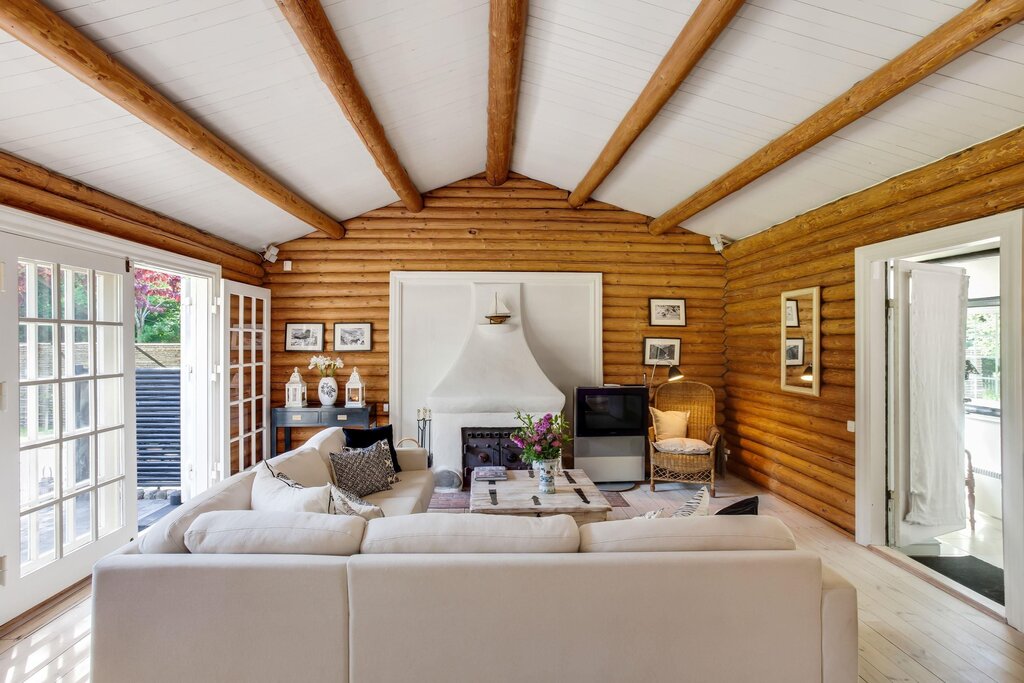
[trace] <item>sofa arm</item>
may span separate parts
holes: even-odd
[[[347,557],[279,555],[124,554],[107,556],[93,567],[92,681],[130,681],[144,679],[151,682],[210,681],[347,681],[348,672]],[[268,636],[272,647],[247,646]]]
[[[417,447],[409,447],[397,446],[396,451],[397,457],[400,468],[404,471],[424,470],[428,469],[428,453],[426,449]]]
[[[856,589],[843,577],[827,566],[822,566],[822,587],[821,606],[822,628],[822,683],[855,683],[858,679],[858,618]]]

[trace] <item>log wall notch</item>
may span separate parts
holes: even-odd
[[[345,117],[352,126],[379,168],[408,210],[416,212],[423,208],[422,197],[399,159],[357,78],[353,68],[319,0],[277,0],[277,4],[313,63],[320,78],[334,98]]]
[[[15,208],[103,233],[220,265],[224,278],[257,285],[262,284],[264,272],[260,255],[233,243],[99,190],[12,155],[0,152],[0,203]]]
[[[733,18],[745,0],[702,0],[689,19],[647,83],[583,178],[569,196],[568,201],[574,207],[580,207],[607,177],[636,140],[678,89],[685,79]]]
[[[206,162],[295,217],[331,237],[341,237],[345,231],[338,222],[288,188],[188,114],[68,23],[36,0],[4,0],[0,5],[0,27],[15,38]]]
[[[724,261],[703,236],[681,231],[661,238],[648,235],[645,216],[606,205],[578,210],[566,208],[567,191],[513,174],[499,189],[491,186],[483,174],[426,193],[426,208],[416,215],[398,207],[385,207],[345,221],[349,231],[345,240],[328,240],[313,235],[281,244],[278,263],[267,265],[266,285],[272,290],[274,305],[271,340],[273,401],[283,403],[283,387],[294,366],[308,366],[308,355],[284,352],[284,330],[287,322],[310,321],[326,323],[326,349],[332,351],[334,322],[373,322],[373,349],[367,353],[342,353],[346,363],[345,378],[352,367],[358,365],[368,400],[376,403],[381,422],[386,420],[382,404],[388,400],[389,271],[397,270],[448,271],[534,271],[597,272],[603,273],[603,357],[606,382],[638,384],[644,371],[642,349],[644,336],[682,338],[682,369],[689,378],[711,384],[724,402],[724,330],[723,325]],[[649,327],[648,297],[681,297],[687,300],[687,327]],[[282,260],[292,260],[292,272],[283,272]]]
[[[528,0],[492,0],[490,4],[489,37],[486,180],[492,185],[502,185],[509,178],[517,112],[528,9]]]
[[[726,247],[725,325],[726,363],[725,434],[730,450],[729,470],[762,485],[847,531],[854,532],[854,434],[847,431],[846,422],[855,417],[855,354],[854,249],[863,246],[1024,207],[1024,127],[1013,131],[824,206]],[[818,399],[783,393],[779,387],[779,298],[782,291],[818,285],[822,286],[821,325],[822,394]]]
[[[793,128],[760,149],[741,163],[658,217],[650,225],[650,232],[658,236],[732,194],[825,139],[997,34],[1024,19],[1024,0],[978,0],[908,49],[850,88]]]

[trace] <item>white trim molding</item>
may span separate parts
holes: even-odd
[[[999,244],[1000,258],[1001,343],[1002,351],[1001,385],[1003,484],[1004,526],[1004,559],[1006,583],[1006,615],[1009,623],[1020,630],[1024,625],[1024,537],[1024,376],[1024,347],[1022,343],[1022,238],[1024,210],[1017,210],[855,249],[856,390],[856,541],[863,545],[886,545],[887,401],[886,282],[888,275],[886,264],[892,260],[939,256],[945,251],[973,245]]]

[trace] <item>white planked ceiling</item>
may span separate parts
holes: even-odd
[[[275,176],[334,216],[343,220],[397,199],[334,103],[272,0],[45,0],[46,4]],[[595,198],[655,216],[706,184],[970,4],[968,0],[750,0],[645,134],[595,194]],[[306,234],[312,229],[207,165],[14,40],[0,32],[0,148],[252,248]],[[691,220],[686,226],[699,232],[743,236],[1024,123],[1024,28],[1016,26],[788,164]],[[419,188],[425,191],[482,171],[485,159],[488,6],[484,0],[324,0],[325,8],[396,150]],[[696,0],[531,0],[513,170],[570,189],[576,185],[697,4]]]

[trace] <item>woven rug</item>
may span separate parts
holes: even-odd
[[[435,493],[432,497],[429,508],[441,510],[446,509],[468,509],[470,502],[470,491],[460,491],[458,492]],[[603,492],[604,496],[612,507],[629,507],[629,504],[621,494],[616,492]]]

